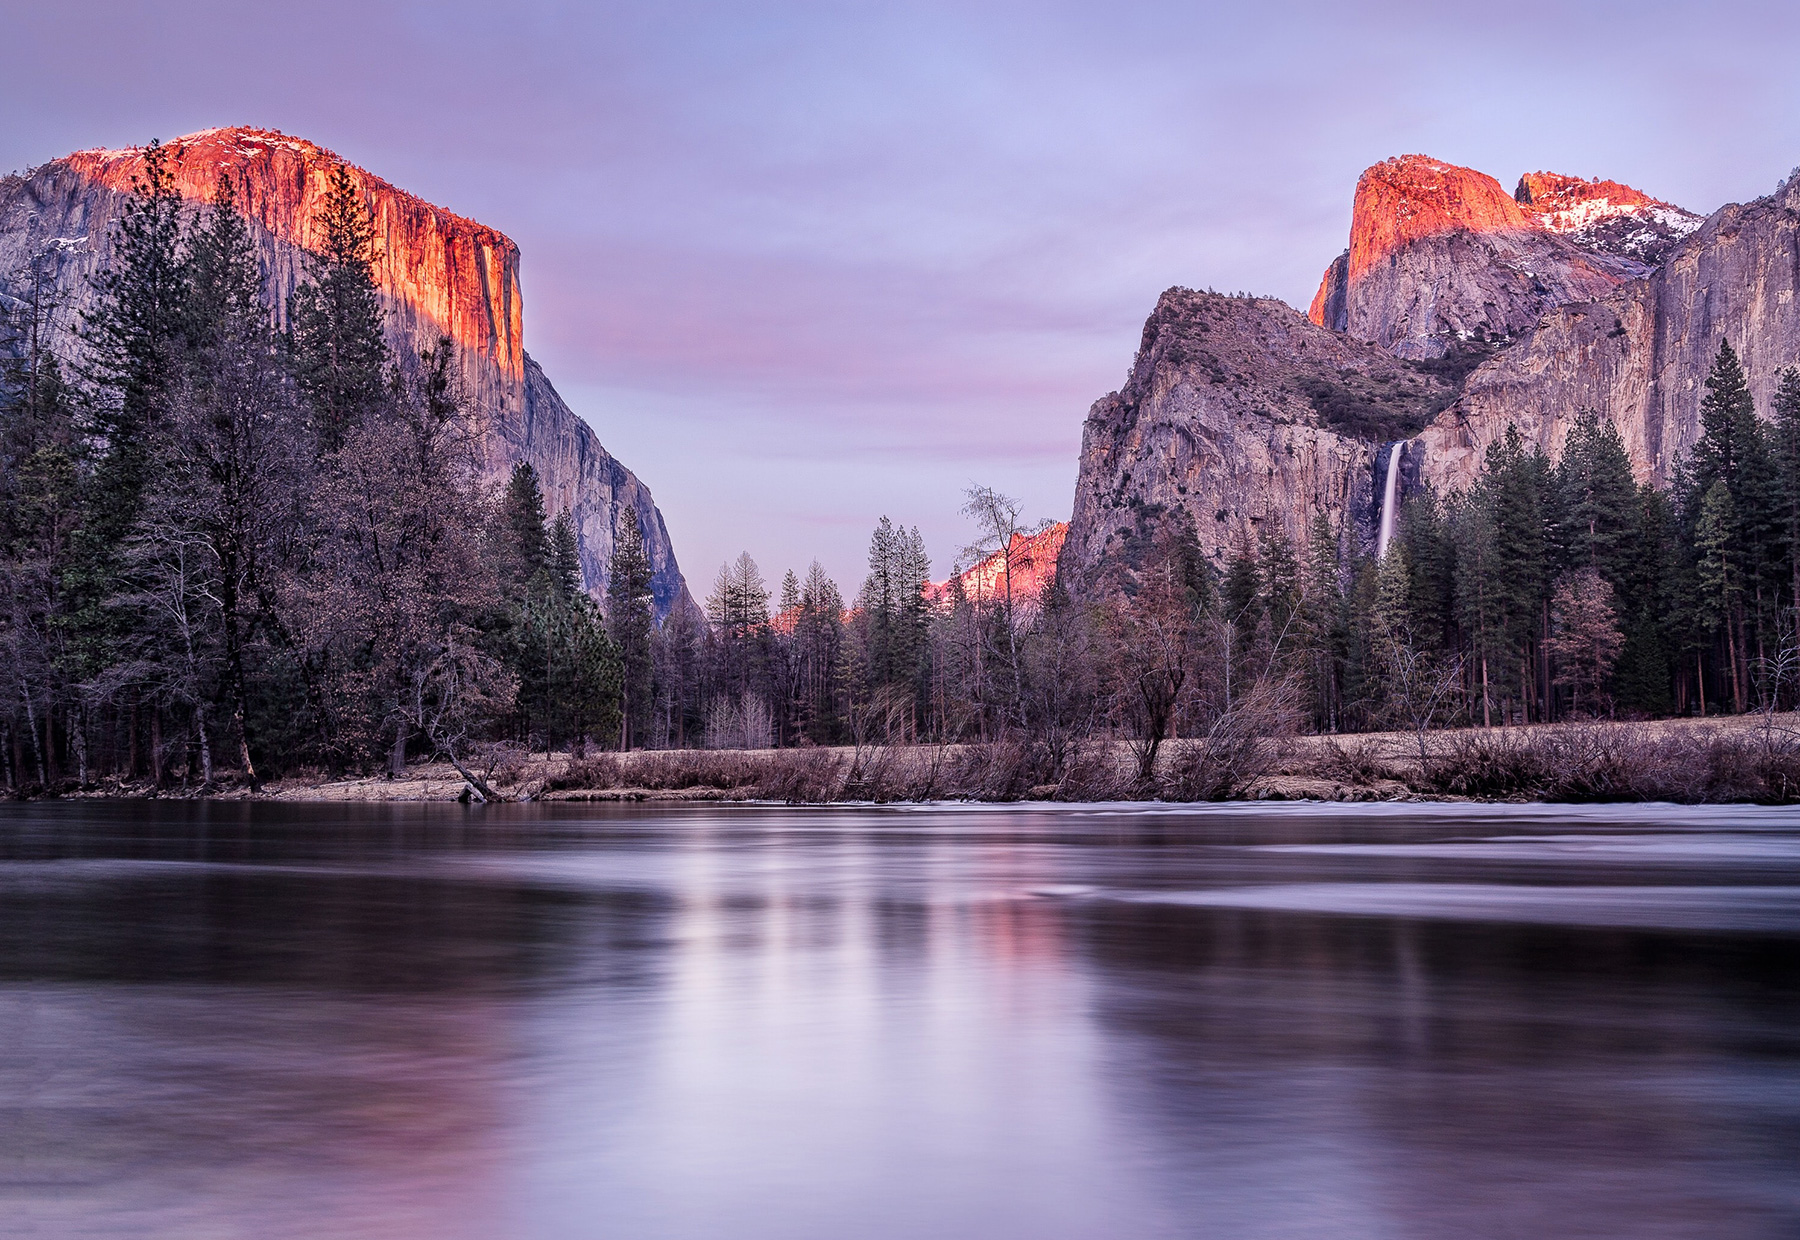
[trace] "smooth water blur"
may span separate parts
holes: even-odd
[[[0,1236],[208,1238],[883,1237],[1792,1237],[1800,1230],[1800,824],[1792,810],[1431,806],[847,808],[57,804],[0,809]]]

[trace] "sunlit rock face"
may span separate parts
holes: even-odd
[[[1355,189],[1349,250],[1327,270],[1309,313],[1314,322],[1385,347],[1398,356],[1424,359],[1442,356],[1457,340],[1509,340],[1530,329],[1543,314],[1557,305],[1602,297],[1626,281],[1646,275],[1671,244],[1698,218],[1615,182],[1591,182],[1551,173],[1530,173],[1511,196],[1491,176],[1417,154],[1389,159],[1366,170]]]
[[[1056,522],[1032,534],[1014,533],[1005,551],[997,550],[958,575],[966,598],[978,602],[989,603],[1005,601],[1009,588],[1008,575],[1010,570],[1010,592],[1015,610],[1027,614],[1035,612],[1044,590],[1054,578],[1060,552],[1065,542],[1069,526],[1067,522]],[[933,603],[944,603],[951,598],[951,578],[943,582],[926,584],[924,594]]]
[[[1700,226],[1703,217],[1653,198],[1631,187],[1609,180],[1588,180],[1556,173],[1536,172],[1523,175],[1513,196],[1543,227],[1565,237],[1585,250],[1636,260],[1658,266],[1675,244]]]
[[[519,250],[503,233],[420,200],[361,168],[349,167],[374,219],[376,279],[383,297],[389,341],[397,356],[410,357],[447,335],[455,344],[464,394],[481,425],[486,471],[499,479],[518,461],[529,461],[540,474],[550,512],[571,509],[580,537],[582,565],[590,589],[603,594],[618,514],[636,506],[655,573],[658,613],[692,605],[660,515],[643,483],[607,453],[589,427],[571,412],[524,350]],[[250,221],[272,304],[281,311],[304,272],[304,250],[317,241],[313,222],[333,170],[346,162],[311,142],[267,130],[241,127],[209,130],[168,142],[174,182],[182,196],[198,204],[212,202],[221,173],[233,184],[238,210]],[[36,257],[51,265],[65,297],[64,326],[92,302],[91,277],[105,262],[111,231],[144,167],[142,149],[81,151],[0,183],[0,292]]]

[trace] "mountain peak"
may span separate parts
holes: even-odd
[[[1391,252],[1416,239],[1451,232],[1483,232],[1533,227],[1519,203],[1490,175],[1420,154],[1398,156],[1369,167],[1359,179],[1355,194],[1349,252],[1348,277],[1354,281]]]
[[[518,248],[505,234],[416,197],[317,144],[270,129],[236,126],[206,129],[164,143],[175,188],[186,200],[211,202],[221,173],[233,181],[239,211],[279,240],[310,249],[317,248],[316,212],[334,169],[346,166],[365,197],[375,225],[374,273],[379,286],[455,341],[459,350],[491,359],[510,380],[521,380],[524,370]],[[142,177],[145,147],[81,150],[58,161],[87,179],[125,193]]]
[[[1610,253],[1656,265],[1677,240],[1699,227],[1701,217],[1622,183],[1541,171],[1522,175],[1514,198],[1532,214],[1541,228],[1563,235],[1590,252]]]
[[[1327,269],[1307,315],[1319,325],[1356,334],[1409,356],[1439,356],[1453,337],[1511,335],[1527,327],[1549,306],[1592,298],[1654,269],[1680,239],[1700,226],[1700,217],[1618,182],[1541,171],[1523,175],[1512,195],[1489,175],[1418,153],[1388,159],[1365,170],[1356,185],[1348,250]]]
[[[1612,180],[1588,179],[1558,173],[1539,171],[1522,175],[1514,193],[1515,200],[1521,205],[1543,214],[1572,209],[1583,203],[1602,201],[1618,207],[1670,205],[1653,198],[1634,188]]]

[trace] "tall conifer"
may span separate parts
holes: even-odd
[[[646,733],[652,705],[653,679],[652,648],[653,615],[652,574],[645,551],[636,509],[627,508],[619,514],[609,566],[607,628],[621,661],[621,749],[630,749]]]
[[[357,179],[347,164],[339,164],[331,172],[325,199],[314,219],[314,244],[308,253],[306,277],[293,292],[289,307],[289,336],[297,384],[309,409],[319,450],[327,454],[337,451],[349,430],[382,408],[387,392],[388,352],[382,330],[381,308],[374,275],[374,225]]]

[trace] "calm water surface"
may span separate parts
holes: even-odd
[[[1466,807],[1160,809],[1007,807],[883,809],[50,805],[0,808],[0,1236],[291,1238],[833,1237],[1333,1237],[1792,1237],[1800,1235],[1800,818],[1792,810]]]

